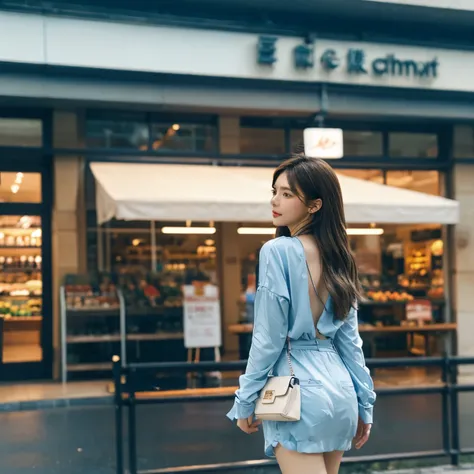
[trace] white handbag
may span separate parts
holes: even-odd
[[[299,380],[294,373],[291,361],[291,350],[290,341],[288,338],[287,343],[287,356],[290,372],[290,376],[277,376],[269,375],[268,379],[256,403],[255,416],[257,419],[271,421],[299,421],[301,416],[301,397]]]

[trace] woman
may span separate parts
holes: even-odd
[[[277,228],[277,238],[266,243],[260,251],[259,270],[259,282],[255,304],[255,322],[251,348],[245,374],[240,377],[240,387],[237,391],[234,406],[227,416],[237,420],[238,427],[248,435],[257,431],[259,422],[254,419],[255,402],[271,371],[274,376],[289,375],[285,344],[289,336],[293,369],[300,381],[301,397],[301,420],[294,422],[263,421],[266,456],[276,457],[283,474],[337,474],[344,451],[349,450],[354,439],[355,448],[360,449],[369,438],[372,421],[373,406],[376,398],[370,373],[365,364],[358,328],[356,302],[361,297],[356,266],[348,242],[341,190],[336,174],[325,161],[297,155],[279,166],[274,172],[272,190],[273,223]]]

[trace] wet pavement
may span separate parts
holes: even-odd
[[[111,406],[89,407],[85,406],[44,410],[0,413],[0,473],[11,474],[113,474],[115,463],[114,440],[114,412]],[[263,443],[261,434],[250,436],[240,433],[224,416],[231,402],[202,402],[197,404],[188,403],[139,407],[137,414],[138,438],[138,467],[142,470],[175,466],[262,459]],[[435,395],[397,397],[391,396],[380,397],[377,406],[375,423],[371,440],[362,451],[350,451],[349,456],[403,452],[427,451],[441,449],[442,445],[440,396]],[[461,439],[462,447],[474,446],[474,394],[461,394]]]

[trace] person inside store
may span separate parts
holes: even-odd
[[[336,174],[325,161],[297,154],[276,169],[273,176],[271,205],[273,213],[273,223],[277,228],[277,237],[266,243],[260,251],[258,287],[255,302],[255,321],[249,357],[245,373],[241,376],[233,407],[227,415],[246,434],[257,433],[262,422],[265,441],[265,455],[276,458],[283,474],[337,474],[344,453],[353,446],[359,450],[369,439],[376,396],[372,378],[366,366],[357,321],[357,302],[361,297],[357,268],[349,248],[341,189]]]

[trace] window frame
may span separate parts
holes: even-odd
[[[174,113],[143,112],[137,111],[112,111],[97,109],[90,109],[86,111],[84,122],[84,137],[85,149],[89,152],[100,152],[105,155],[112,152],[134,155],[138,154],[144,156],[154,155],[159,156],[167,155],[202,156],[213,156],[218,154],[220,149],[219,136],[219,115],[215,114],[192,114],[186,113],[182,114]],[[89,146],[88,141],[90,136],[88,133],[88,121],[101,120],[113,122],[131,122],[141,123],[145,125],[148,132],[148,141],[146,150],[142,150],[132,147],[127,148],[123,147],[107,147]],[[171,124],[178,123],[182,125],[197,125],[210,126],[212,131],[211,135],[213,147],[211,151],[179,150],[153,150],[153,127],[156,125],[161,125],[168,122]]]
[[[382,133],[382,155],[357,155],[353,156],[347,155],[338,160],[331,160],[331,164],[335,167],[345,167],[349,164],[366,164],[386,166],[390,167],[394,166],[404,168],[408,166],[420,167],[420,169],[444,167],[443,163],[450,161],[452,153],[452,135],[453,131],[452,124],[447,122],[432,122],[418,123],[412,120],[401,122],[395,121],[389,122],[327,118],[323,126],[329,128],[340,128],[344,131],[359,132],[375,132]],[[437,136],[438,155],[432,158],[410,157],[390,157],[390,146],[389,139],[390,133],[409,133],[432,134]],[[281,159],[287,157],[291,152],[291,131],[309,127],[307,117],[270,118],[266,117],[247,117],[243,116],[240,121],[241,126],[259,128],[284,128],[287,146],[285,155],[252,155],[258,158],[274,158]]]

